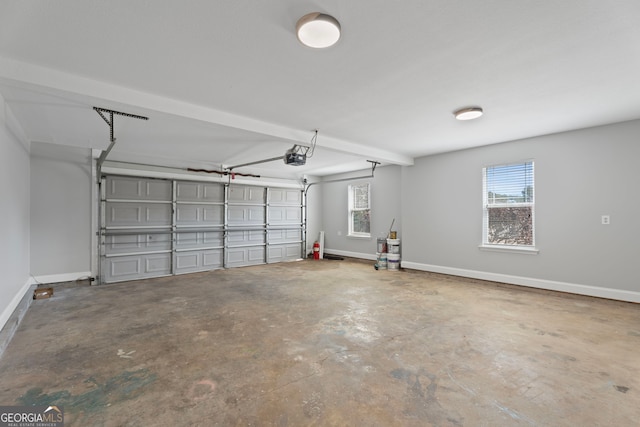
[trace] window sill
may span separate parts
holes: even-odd
[[[519,253],[531,255],[538,255],[539,251],[536,247],[531,247],[508,245],[480,245],[479,249],[483,251],[503,252],[510,253]]]
[[[352,239],[371,240],[371,235],[359,234],[349,234],[345,237]]]

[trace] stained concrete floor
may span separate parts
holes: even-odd
[[[59,286],[51,299],[34,301],[19,329],[0,361],[0,405],[57,404],[65,409],[67,426],[266,426],[637,426],[640,421],[640,305],[529,289],[420,272],[375,271],[370,261],[310,261],[243,268],[101,286]]]

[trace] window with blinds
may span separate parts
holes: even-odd
[[[370,237],[370,186],[367,182],[366,184],[350,185],[348,187],[349,223],[349,236],[360,237]]]
[[[535,243],[534,234],[534,204],[535,200],[534,183],[534,161],[487,167],[483,169],[483,200],[484,204],[483,217],[483,245],[520,246],[533,247]]]

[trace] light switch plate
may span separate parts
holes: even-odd
[[[601,218],[601,223],[604,225],[609,225],[610,223],[610,216],[608,215],[602,215]]]

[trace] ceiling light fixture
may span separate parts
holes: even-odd
[[[459,120],[470,120],[478,118],[483,115],[483,109],[479,107],[468,107],[470,108],[465,108],[455,111],[454,114],[455,118]]]
[[[314,12],[305,15],[299,19],[296,25],[296,32],[298,40],[303,44],[309,47],[316,48],[324,48],[332,46],[339,40],[341,33],[341,28],[339,22],[332,16],[318,12]]]

